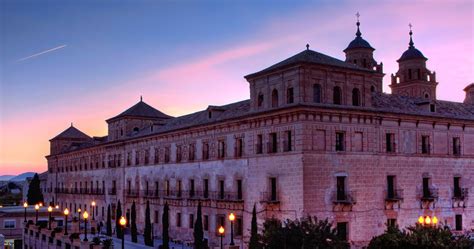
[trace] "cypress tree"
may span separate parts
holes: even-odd
[[[153,246],[154,242],[153,240],[152,229],[150,213],[149,201],[147,201],[145,213],[145,226],[144,235],[145,245],[152,246]]]
[[[107,214],[106,229],[106,235],[108,236],[112,236],[112,232],[111,215],[111,208],[109,203],[107,210]]]
[[[40,182],[38,174],[36,173],[31,181],[30,180],[27,196],[27,201],[29,205],[35,205],[41,202],[41,203],[44,202],[44,198],[40,187]]]
[[[131,209],[131,236],[132,242],[135,242],[135,244],[138,240],[137,239],[137,234],[136,217],[136,208],[134,200]]]
[[[256,214],[256,207],[254,203],[254,205],[252,214],[251,229],[251,235],[249,243],[249,249],[260,249],[260,245],[258,235],[257,217]]]
[[[121,239],[122,237],[122,228],[119,222],[122,215],[121,204],[120,200],[118,200],[117,208],[116,213],[116,217],[115,222],[116,220],[115,228],[116,226],[116,234],[117,238]]]
[[[162,218],[162,227],[163,225],[162,234],[163,244],[162,249],[169,249],[169,230],[168,232],[169,226],[169,207],[167,201],[164,206],[164,208]]]
[[[201,203],[199,201],[197,211],[197,215],[194,227],[194,248],[197,249],[204,249],[203,240],[204,239],[203,230],[201,207]]]

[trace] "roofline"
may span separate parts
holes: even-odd
[[[174,118],[175,117],[164,114],[168,117],[154,117],[138,115],[124,115],[120,116],[120,115],[110,118],[106,120],[105,119],[106,123],[109,123],[113,121],[125,118],[145,119],[153,120],[168,119]]]

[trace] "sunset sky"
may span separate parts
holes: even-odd
[[[204,109],[209,105],[221,105],[249,98],[248,84],[242,76],[263,69],[303,50],[308,42],[311,49],[340,59],[344,58],[343,50],[355,36],[356,11],[360,13],[362,35],[375,49],[375,60],[384,62],[384,91],[388,92],[389,75],[397,71],[396,61],[409,45],[408,24],[413,23],[414,44],[428,59],[428,69],[436,71],[439,83],[437,95],[439,99],[462,102],[464,98],[463,88],[474,81],[474,1],[278,1],[225,0],[201,1],[182,0],[174,1],[25,1],[1,0],[0,8],[0,175],[47,170],[45,157],[49,152],[49,139],[61,132],[73,122],[74,126],[91,136],[106,136],[106,119],[116,115],[136,103],[142,94],[145,102],[170,115],[177,116]]]

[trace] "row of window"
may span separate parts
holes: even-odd
[[[335,86],[333,89],[333,96],[332,100],[333,104],[342,105],[343,95],[341,87]],[[313,103],[322,103],[322,90],[320,84],[313,84]],[[357,88],[353,88],[352,93],[352,106],[361,106],[361,91]],[[279,100],[279,93],[277,89],[273,89],[271,93],[271,107],[275,108],[280,105]],[[294,87],[288,87],[286,91],[286,104],[290,104],[294,103]],[[257,107],[263,107],[264,99],[264,93],[259,93],[257,97]],[[371,91],[374,93],[375,89],[372,85]]]

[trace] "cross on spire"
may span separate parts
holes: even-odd
[[[413,35],[412,28],[413,26],[410,22],[409,25],[408,25],[410,29],[409,33],[410,37],[409,48],[413,48],[414,47],[414,43],[412,39],[412,33]]]
[[[144,101],[143,100],[142,95],[140,95],[140,102]]]
[[[360,16],[359,12],[356,13],[357,20],[356,25],[357,25],[357,29],[356,36],[359,37],[361,36],[361,33],[359,28],[360,24],[359,18]]]
[[[359,21],[359,19],[360,15],[358,11],[356,14],[357,20],[358,23]]]
[[[411,23],[410,22],[409,25],[408,25],[410,29],[411,32],[412,30],[413,25]]]

